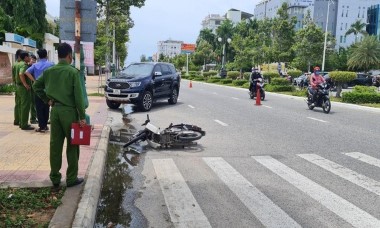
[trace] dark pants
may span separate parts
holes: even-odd
[[[38,96],[35,96],[35,102],[37,115],[39,128],[43,130],[47,128],[47,123],[49,119],[49,105],[44,103]]]
[[[250,90],[252,93],[256,93],[257,91],[256,92],[257,88],[257,83],[255,82],[252,83],[251,81],[250,86]]]
[[[313,89],[312,87],[308,87],[308,89],[310,93],[312,96],[312,100],[311,101],[312,103],[316,102],[316,100],[317,90]]]

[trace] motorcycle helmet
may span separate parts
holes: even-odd
[[[315,68],[314,66],[314,72],[315,74],[319,74],[320,73],[320,69],[317,65]]]

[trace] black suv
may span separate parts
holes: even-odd
[[[180,76],[176,71],[174,65],[169,63],[162,63],[144,62],[142,63],[133,63],[119,73],[118,76],[108,79],[106,83],[105,92],[106,101],[109,108],[114,109],[118,109],[121,103],[131,103],[136,105],[143,111],[148,111],[152,108],[153,101],[160,99],[168,99],[169,104],[176,104],[178,98],[180,86]]]

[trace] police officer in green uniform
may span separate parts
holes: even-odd
[[[25,73],[28,67],[28,64],[30,60],[29,57],[29,53],[23,51],[20,55],[22,62],[20,62],[18,68],[16,68],[16,72],[18,75],[18,77],[16,77],[17,91],[19,97],[18,101],[19,109],[20,116],[19,114],[19,125],[22,130],[32,130],[35,128],[27,124],[29,123],[28,122],[31,103],[31,89],[32,81],[34,81],[34,78],[25,77]]]
[[[42,76],[39,77],[33,85],[35,93],[45,102],[52,106],[50,121],[51,126],[50,145],[50,167],[51,165],[50,179],[55,187],[59,187],[61,179],[61,175],[60,171],[62,162],[62,152],[65,137],[67,144],[66,153],[68,165],[66,173],[66,184],[68,188],[82,183],[84,179],[78,177],[79,145],[71,145],[71,124],[78,121],[82,127],[86,124],[85,117],[85,108],[80,79],[79,71],[71,66],[72,58],[72,49],[70,45],[66,43],[61,43],[58,47],[58,51],[59,63],[43,72]]]
[[[16,79],[18,76],[18,74],[19,70],[18,70],[20,62],[21,62],[20,53],[21,55],[22,51],[23,50],[19,49],[16,52],[15,57],[16,61],[12,67],[12,78],[13,84],[15,88],[15,98],[14,117],[14,125],[17,126],[19,125],[19,117],[20,113],[19,106],[19,97],[17,91],[17,84]],[[17,72],[16,73],[16,68],[17,70]]]

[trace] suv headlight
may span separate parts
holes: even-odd
[[[129,84],[131,88],[135,87],[139,87],[141,84],[141,82],[129,82]]]

